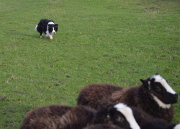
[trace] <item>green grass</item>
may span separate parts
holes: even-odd
[[[0,0],[0,5],[1,11],[0,15],[1,19],[0,44],[0,97],[6,97],[6,99],[0,101],[0,129],[10,129],[19,128],[22,122],[24,116],[29,110],[42,105],[57,104],[76,105],[76,100],[79,90],[85,85],[91,83],[107,83],[124,86],[138,85],[140,83],[139,79],[145,79],[157,73],[159,73],[170,82],[169,83],[177,93],[180,93],[179,85],[180,81],[179,77],[180,71],[180,26],[179,22],[180,12],[180,4],[179,0],[83,0],[28,0]],[[43,18],[51,19],[59,24],[59,30],[52,41],[46,38],[40,39],[38,33],[34,31],[34,26]],[[175,112],[174,122],[180,122],[180,102],[175,105]]]

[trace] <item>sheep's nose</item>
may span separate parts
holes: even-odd
[[[174,97],[176,100],[177,102],[178,98],[178,94],[176,93],[174,96]]]

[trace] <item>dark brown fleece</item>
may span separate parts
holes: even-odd
[[[143,110],[154,117],[163,119],[169,122],[172,120],[174,112],[173,111],[173,106],[172,106],[168,109],[161,108],[154,100],[151,95],[151,92],[153,91],[149,91],[145,89],[143,84],[140,86],[131,87],[123,88],[122,87],[105,84],[92,84],[84,87],[81,91],[77,99],[78,105],[83,105],[88,106],[95,109],[98,109],[105,105],[112,103],[119,103],[121,102],[127,104],[128,106],[132,106],[137,107]]]
[[[81,129],[89,124],[91,124],[92,120],[94,117],[96,111],[92,109],[87,108],[82,106],[73,107],[56,105],[52,105],[48,106],[40,107],[39,108],[29,111],[26,115],[24,119],[23,125],[22,125],[21,129]]]
[[[28,112],[25,117],[23,123],[21,127],[21,129],[82,129],[86,127],[87,126],[94,124],[107,124],[113,126],[111,127],[116,127],[116,126],[120,128],[130,129],[130,124],[127,120],[122,114],[121,112],[116,109],[115,104],[110,104],[96,111],[96,110],[86,107],[81,105],[72,107],[68,106],[58,105],[53,105],[41,107],[35,109]]]
[[[115,86],[108,84],[91,84],[89,85],[88,85],[82,89],[77,99],[77,104],[79,105],[83,105],[88,106],[95,109],[99,109],[104,106],[108,104],[109,102],[110,104],[110,98],[113,92],[118,91],[122,89],[121,87]]]
[[[112,125],[100,124],[95,124],[97,125],[92,125],[85,128],[83,129],[123,129],[125,128],[117,127]]]

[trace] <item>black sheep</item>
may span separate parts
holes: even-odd
[[[177,94],[169,85],[164,78],[163,78],[158,74],[155,75],[144,80],[141,79],[142,84],[139,86],[130,87],[126,88],[119,87],[105,84],[91,84],[84,87],[81,91],[78,97],[77,102],[78,105],[83,105],[88,106],[95,109],[98,109],[107,104],[114,103],[121,103],[119,102],[125,103],[129,106],[132,106],[140,108],[146,112],[147,113],[155,117],[164,119],[165,120],[169,122],[172,120],[174,113],[172,104],[176,103],[178,99],[178,95]]]
[[[176,127],[179,127],[179,124],[173,124],[169,123],[166,121],[162,119],[156,118],[153,117],[148,114],[142,110],[135,107],[131,107],[132,111],[133,111],[133,115],[135,118],[135,119],[140,127],[142,129],[179,129]]]
[[[138,125],[133,116],[132,110],[128,107],[126,105],[119,103],[121,104],[115,104],[108,105],[105,107],[103,107],[97,111],[93,109],[88,108],[88,107],[81,106],[69,107],[71,106],[54,105],[46,106],[37,108],[28,112],[25,117],[23,123],[21,127],[21,129],[81,129],[89,125],[94,124],[105,124],[112,125],[117,127],[121,127],[125,129],[140,129],[139,125]]]

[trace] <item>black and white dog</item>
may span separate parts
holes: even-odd
[[[35,30],[40,33],[40,38],[42,38],[42,33],[46,34],[45,35],[45,37],[50,37],[48,38],[53,39],[52,35],[53,35],[54,33],[55,35],[58,30],[58,24],[55,24],[54,21],[46,19],[42,19],[38,24],[37,26],[36,24]]]

